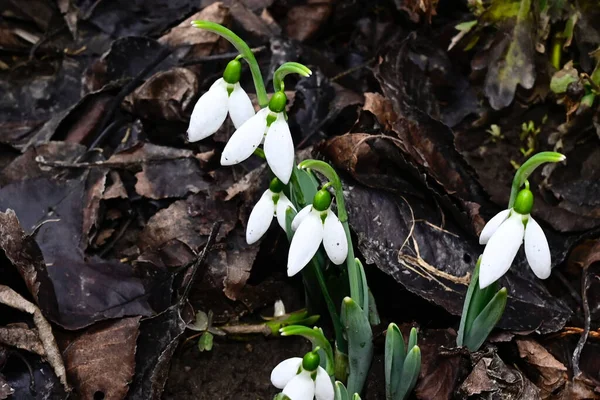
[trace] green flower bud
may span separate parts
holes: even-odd
[[[272,180],[270,183],[269,188],[273,193],[278,193],[282,192],[285,186],[279,179],[275,177]]]
[[[328,209],[332,201],[332,198],[330,193],[325,189],[321,189],[315,194],[312,205],[315,210],[320,211],[324,211]]]
[[[302,368],[307,371],[312,372],[312,371],[316,371],[320,364],[320,357],[316,350],[312,352],[306,353],[307,354],[303,357],[302,364]]]
[[[227,83],[232,84],[239,82],[241,75],[241,70],[242,66],[240,61],[234,59],[228,63],[223,74],[223,78]]]
[[[269,108],[272,112],[279,113],[284,111],[286,106],[287,101],[287,97],[283,91],[279,91],[279,92],[274,93],[269,102]]]
[[[524,215],[530,214],[534,202],[534,198],[532,192],[527,188],[526,188],[519,191],[516,198],[513,209],[518,213]]]

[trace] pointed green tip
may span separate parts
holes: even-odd
[[[398,328],[396,324],[392,322],[392,323],[389,324],[387,330],[399,329]]]
[[[344,303],[348,305],[353,303],[353,301],[351,297],[345,297],[343,300]]]
[[[566,160],[566,156],[564,154],[560,154],[562,155],[559,157],[559,161],[563,161]]]

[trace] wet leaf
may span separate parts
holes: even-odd
[[[288,23],[286,27],[286,32],[289,37],[299,41],[304,41],[315,35],[317,31],[327,20],[331,14],[332,10],[332,0],[307,1],[307,4],[293,6],[288,10],[287,15]]]
[[[208,190],[210,186],[200,169],[197,160],[191,158],[153,163],[144,165],[142,171],[136,174],[137,181],[135,187],[137,193],[150,199],[180,198],[184,197],[188,194],[194,194]]]
[[[14,394],[14,391],[7,382],[5,378],[1,373],[0,375],[0,400],[4,400],[6,399],[13,394]]]
[[[140,316],[107,322],[102,322],[94,325],[72,338],[62,345],[65,362],[70,380],[76,386],[79,399],[94,400],[101,396],[106,399],[124,399],[129,389],[128,383],[132,380],[135,368],[136,341],[138,336]]]

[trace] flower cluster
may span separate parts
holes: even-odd
[[[198,101],[193,110],[188,131],[188,141],[194,142],[205,138],[215,133],[224,122],[228,112],[233,122],[236,130],[229,140],[224,149],[220,161],[222,165],[228,166],[240,163],[247,159],[263,144],[264,152],[267,163],[275,175],[285,184],[289,182],[294,164],[294,147],[290,131],[285,114],[287,99],[283,91],[276,92],[269,101],[269,105],[256,113],[248,96],[239,83],[241,71],[241,63],[234,59],[228,65],[221,79],[217,80],[211,87]]]

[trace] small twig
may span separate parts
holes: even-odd
[[[262,334],[266,336],[270,335],[272,333],[270,328],[266,325],[262,324],[243,324],[241,325],[219,326],[218,328],[223,331],[230,335],[253,334]]]
[[[582,281],[581,283],[582,305],[584,313],[584,328],[580,338],[572,356],[573,374],[575,378],[581,375],[581,371],[579,366],[581,354],[589,335],[591,322],[589,304],[587,293],[589,278],[588,270],[589,270],[587,265],[583,270]]]
[[[232,59],[238,56],[240,54],[237,52],[230,52],[228,53],[218,54],[200,57],[190,60],[183,61],[179,64],[182,66],[187,66],[191,65],[200,64],[206,62],[221,60]],[[266,46],[259,46],[251,49],[252,53],[258,53],[264,51],[266,48]]]
[[[51,161],[47,160],[42,156],[38,156],[34,159],[37,163],[45,166],[59,168],[85,169],[90,168],[126,168],[133,165],[150,164],[154,162],[159,162],[170,161],[188,158],[190,156],[183,156],[163,158],[159,159],[137,160],[121,162],[102,161],[88,162],[79,162],[57,161],[59,160]]]
[[[121,227],[118,232],[104,248],[98,253],[99,257],[103,258],[114,246],[123,236],[125,233],[127,229],[133,220],[133,218],[130,218],[126,220],[126,221]]]
[[[199,268],[203,263],[208,253],[215,241],[221,225],[222,221],[218,221],[213,224],[205,246],[192,265],[189,280],[179,300],[179,307],[182,308],[186,301],[193,283],[194,283],[195,277]]]

